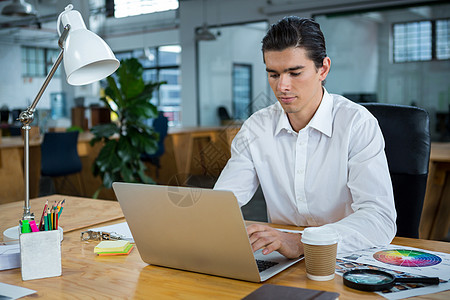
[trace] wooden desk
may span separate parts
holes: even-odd
[[[432,143],[431,146],[429,173],[426,192],[419,230],[419,234],[420,238],[442,240],[446,238],[450,228],[450,143]]]
[[[29,288],[38,291],[28,298],[60,299],[65,298],[92,299],[241,299],[262,285],[260,284],[148,265],[141,260],[136,248],[128,256],[102,257],[94,255],[93,250],[98,241],[80,242],[80,234],[83,227],[87,228],[98,222],[105,222],[101,225],[113,224],[124,220],[119,211],[117,202],[78,198],[66,197],[66,205],[60,223],[64,230],[64,240],[62,244],[62,276],[22,282],[20,269],[0,271],[1,282]],[[341,299],[385,299],[375,294],[356,291],[343,286],[342,279],[339,275],[333,280],[325,282],[310,281],[306,276],[304,260],[265,282],[275,284],[339,292]],[[21,215],[22,203],[0,204],[1,229],[16,225]],[[394,244],[416,247],[435,251],[450,252],[449,243],[401,238],[394,238]],[[417,299],[450,299],[450,290],[439,293],[415,298]],[[37,215],[46,198],[31,200],[32,209]],[[49,197],[49,201],[60,200],[62,196]],[[293,226],[272,226],[298,230]]]
[[[175,170],[172,169],[170,176],[178,175],[178,182],[184,183],[188,175],[192,174],[199,175],[208,175],[212,177],[217,177],[231,156],[230,149],[232,140],[240,129],[240,125],[229,125],[231,126],[209,127],[175,128],[170,128],[166,141],[166,152],[162,158],[162,167],[169,164],[168,158],[174,159],[175,163]],[[166,177],[161,179],[161,183],[169,183],[173,179]]]

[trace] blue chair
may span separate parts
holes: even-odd
[[[75,131],[73,132],[51,132],[45,133],[41,147],[41,176],[46,177],[52,177],[54,184],[56,178],[64,177],[60,187],[58,188],[55,183],[55,192],[68,195],[70,192],[64,188],[67,183],[74,187],[68,179],[67,175],[77,174],[78,182],[83,194],[84,194],[84,189],[81,178],[82,165],[77,150],[78,137],[79,133]]]
[[[167,135],[168,131],[168,118],[164,116],[162,112],[159,112],[158,116],[153,122],[153,127],[155,131],[159,133],[158,149],[155,153],[151,154],[144,153],[141,157],[143,161],[147,161],[156,166],[157,168],[156,172],[157,178],[159,175],[159,170],[161,166],[160,163],[160,157],[164,154],[165,150],[164,141]]]

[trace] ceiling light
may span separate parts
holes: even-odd
[[[215,40],[216,38],[214,34],[210,31],[209,30],[206,23],[204,23],[202,27],[197,31],[196,36],[196,40],[201,41],[208,41]]]
[[[216,38],[214,34],[208,29],[208,26],[206,21],[207,15],[207,5],[206,0],[203,0],[202,9],[203,7],[203,24],[201,28],[196,31],[196,33],[195,37],[197,41],[209,41],[216,40]]]
[[[23,0],[13,0],[10,4],[6,5],[2,10],[2,15],[13,16],[25,16],[36,15],[36,13],[32,5],[28,3]]]

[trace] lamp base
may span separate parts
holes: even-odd
[[[19,243],[20,230],[18,225],[7,229],[3,232],[3,241],[10,244],[17,243]],[[60,232],[61,242],[63,241],[63,229],[60,227],[58,227]]]

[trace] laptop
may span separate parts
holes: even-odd
[[[264,281],[294,264],[303,258],[287,259],[276,251],[268,255],[263,255],[260,250],[253,253],[242,214],[236,198],[232,192],[207,189],[114,182],[112,186],[123,212],[143,261],[149,264],[254,282]]]

